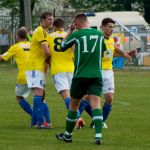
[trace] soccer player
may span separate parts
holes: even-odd
[[[29,54],[29,57],[27,61],[26,72],[27,81],[28,87],[32,89],[34,94],[33,113],[33,114],[36,114],[37,118],[37,127],[40,128],[49,128],[50,126],[49,124],[45,123],[44,124],[43,114],[44,114],[42,106],[43,104],[43,98],[45,83],[45,71],[44,73],[45,67],[45,61],[50,55],[50,51],[48,45],[48,31],[51,26],[53,22],[53,15],[49,12],[43,12],[40,17],[40,21],[41,25],[36,28],[34,32],[32,37],[31,46]],[[34,115],[33,115],[32,119],[31,126],[34,125]]]
[[[10,59],[10,58],[14,58],[14,59],[16,63],[18,68],[18,72],[16,88],[15,90],[16,92],[16,98],[19,104],[23,110],[31,116],[32,116],[32,109],[30,105],[25,99],[25,97],[27,97],[29,95],[30,91],[27,86],[25,73],[25,69],[26,59],[27,59],[30,47],[30,42],[27,42],[26,39],[27,35],[27,31],[25,27],[22,27],[17,30],[17,39],[18,43],[15,44],[10,47],[7,52],[6,52],[2,55],[0,55],[0,60],[4,60],[6,61]]]
[[[73,21],[69,31],[61,45],[63,50],[65,50],[70,47],[74,45],[75,45],[74,55],[75,67],[74,73],[71,86],[71,99],[69,107],[69,110],[66,119],[66,130],[64,133],[60,134],[56,134],[56,138],[63,141],[67,142],[71,142],[72,140],[72,133],[75,126],[76,122],[78,119],[78,112],[77,112],[79,104],[80,104],[80,100],[85,94],[89,94],[90,98],[91,105],[93,112],[93,120],[95,124],[95,143],[97,144],[101,144],[102,140],[102,120],[103,122],[102,112],[100,108],[100,97],[102,89],[102,80],[100,64],[101,63],[100,58],[101,60],[102,53],[106,48],[104,43],[102,34],[101,32],[96,30],[96,29],[89,28],[89,23],[85,14],[81,13],[76,15]],[[77,29],[77,31],[73,30]]]
[[[102,59],[102,72],[103,84],[103,88],[102,88],[105,100],[103,107],[103,116],[104,128],[107,128],[107,126],[105,123],[110,113],[112,108],[112,104],[114,92],[114,76],[112,63],[114,55],[121,56],[128,59],[128,60],[132,60],[132,57],[118,47],[114,44],[114,39],[112,36],[113,31],[115,26],[115,21],[111,18],[104,18],[102,21],[102,23],[101,28],[104,36],[105,42],[107,49],[104,53],[104,57]],[[87,106],[86,110],[92,118],[91,110],[90,112],[90,106]],[[94,127],[94,125],[92,122],[91,127]],[[87,96],[85,99],[89,99]],[[84,110],[80,110],[81,113]],[[87,109],[88,107],[88,111]]]
[[[105,122],[108,117],[110,113],[112,108],[112,104],[114,92],[114,76],[112,63],[113,59],[113,56],[118,53],[120,55],[127,59],[132,60],[131,56],[129,55],[114,44],[114,38],[112,37],[111,36],[113,32],[115,25],[115,21],[111,18],[105,18],[102,20],[102,24],[101,26],[103,34],[105,39],[105,43],[107,48],[107,51],[105,51],[104,56],[102,60],[102,68],[103,86],[103,92],[105,100],[105,102],[103,106],[103,122]]]
[[[65,30],[64,32],[65,23],[63,19],[61,18],[56,18],[53,23],[53,26],[54,32],[50,33],[49,36],[49,44],[51,56],[50,61],[50,71],[53,78],[54,84],[57,91],[60,94],[64,101],[67,108],[68,109],[69,109],[70,97],[70,91],[71,81],[73,76],[74,66],[74,57],[72,49],[70,48],[65,51],[61,49],[60,45],[66,34]]]
[[[65,51],[62,50],[60,46],[62,41],[67,33],[64,31],[65,25],[65,23],[63,19],[61,18],[56,18],[53,23],[53,26],[54,32],[50,33],[49,44],[51,56],[50,61],[50,65],[51,69],[50,71],[53,78],[54,84],[57,91],[60,94],[64,101],[67,109],[69,110],[70,96],[70,91],[71,83],[73,75],[74,67],[74,56],[73,52],[71,48],[69,48]],[[81,121],[82,121],[84,126],[84,122],[81,117],[80,120]],[[82,102],[80,103],[81,107],[83,105]]]

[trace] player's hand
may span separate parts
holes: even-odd
[[[50,65],[50,57],[48,57],[45,59],[45,63],[49,65]]]
[[[124,57],[128,59],[128,61],[132,61],[132,57],[127,53],[126,54],[125,52]]]
[[[75,21],[73,20],[70,27],[70,32],[73,32],[76,28]]]

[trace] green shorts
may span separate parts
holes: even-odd
[[[102,78],[73,78],[72,81],[70,95],[71,93],[71,97],[78,99],[80,99],[86,94],[92,95],[101,96],[102,90]]]

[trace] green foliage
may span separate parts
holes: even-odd
[[[13,15],[19,14],[18,13],[19,9],[19,5],[18,0],[1,0],[0,2],[0,6],[1,8],[5,8],[12,11],[9,12],[14,14]]]
[[[17,6],[18,6],[18,0],[1,0],[0,5],[2,7],[9,8],[7,9],[14,8]]]
[[[73,136],[73,141],[70,145],[62,142],[58,142],[55,137],[55,133],[59,133],[64,131],[65,123],[65,117],[67,112],[64,104],[61,98],[56,91],[52,82],[50,75],[47,75],[46,99],[51,111],[51,119],[55,129],[41,130],[33,129],[29,128],[30,118],[19,106],[15,99],[15,93],[14,89],[17,72],[16,68],[9,66],[5,66],[0,63],[0,94],[1,92],[0,101],[0,149],[3,150],[66,150],[149,150],[150,145],[149,141],[150,141],[149,131],[150,131],[149,121],[150,115],[149,111],[150,101],[149,102],[150,94],[149,90],[150,80],[150,71],[130,70],[132,71],[127,70],[115,71],[115,79],[116,91],[113,106],[113,110],[107,122],[109,128],[103,130],[103,144],[99,146],[93,144],[94,134],[94,130],[88,128],[91,120],[87,114],[83,112],[83,117],[85,121],[86,126],[80,130],[75,130]],[[32,106],[33,101],[31,96],[28,99]]]
[[[131,11],[133,9],[132,6],[135,2],[139,4],[139,6],[138,7],[142,6],[140,4],[143,3],[144,0],[81,0],[83,1],[75,0],[69,0],[70,5],[74,8],[78,10],[88,11],[92,10],[96,12],[97,11],[104,11],[108,10],[117,11],[126,10]]]

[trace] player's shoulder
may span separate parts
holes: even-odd
[[[52,32],[48,35],[51,37],[63,37],[67,34],[66,33],[65,31],[54,31],[56,32]]]
[[[46,33],[46,31],[42,26],[38,26],[34,31],[33,34],[35,34],[38,33],[36,34],[41,33]]]
[[[15,43],[17,44],[13,44],[12,47],[11,45],[9,49],[14,49],[18,47],[19,45],[19,43]]]
[[[30,47],[31,43],[27,41],[23,41],[25,42],[19,42],[18,44],[18,48],[29,49],[30,49]]]
[[[101,36],[103,36],[103,34],[100,30],[93,28],[87,28],[86,32],[97,34]]]

